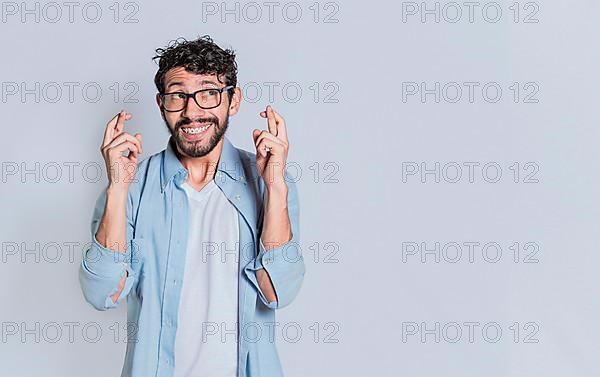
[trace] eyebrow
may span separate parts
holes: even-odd
[[[169,83],[166,88],[167,89],[173,86],[182,86],[183,84],[182,82],[177,81]],[[201,85],[208,84],[219,85],[213,81],[209,80],[202,80],[200,83]]]

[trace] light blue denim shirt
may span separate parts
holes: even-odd
[[[98,310],[113,309],[126,298],[127,305],[128,342],[121,377],[172,377],[174,369],[174,349],[180,296],[188,235],[188,200],[182,185],[188,173],[175,154],[170,140],[166,149],[139,162],[135,180],[129,187],[127,211],[127,251],[123,253],[104,247],[96,241],[95,235],[105,207],[106,195],[105,189],[97,199],[91,222],[91,247],[85,251],[79,270],[79,279],[85,300]],[[264,213],[265,186],[256,169],[255,154],[237,148],[225,137],[214,180],[238,212],[240,227],[239,241],[238,310],[239,339],[238,346],[238,377],[270,377],[283,375],[273,335],[276,310],[289,305],[299,292],[305,273],[305,267],[299,244],[299,209],[297,189],[294,182],[286,175],[288,190],[288,207],[293,237],[286,244],[273,248],[264,245],[260,239]],[[278,300],[270,303],[261,291],[254,272],[262,267],[268,272]],[[124,288],[117,302],[113,303],[111,295],[117,292],[118,283],[128,270],[128,275]]]

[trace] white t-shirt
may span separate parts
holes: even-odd
[[[178,317],[178,324],[175,342],[175,377],[233,377],[237,376],[238,304],[238,284],[239,232],[238,213],[213,180],[198,192],[187,183],[182,184],[187,194],[189,205],[189,232],[186,257]]]

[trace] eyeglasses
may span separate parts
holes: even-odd
[[[159,94],[163,104],[165,111],[172,112],[180,111],[187,107],[189,98],[193,98],[198,106],[203,109],[209,109],[218,107],[221,103],[223,91],[226,91],[234,88],[234,86],[228,86],[221,88],[216,88],[202,89],[192,93],[176,92]]]

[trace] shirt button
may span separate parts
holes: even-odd
[[[241,197],[239,194],[234,197],[238,200],[242,199],[241,198]]]

